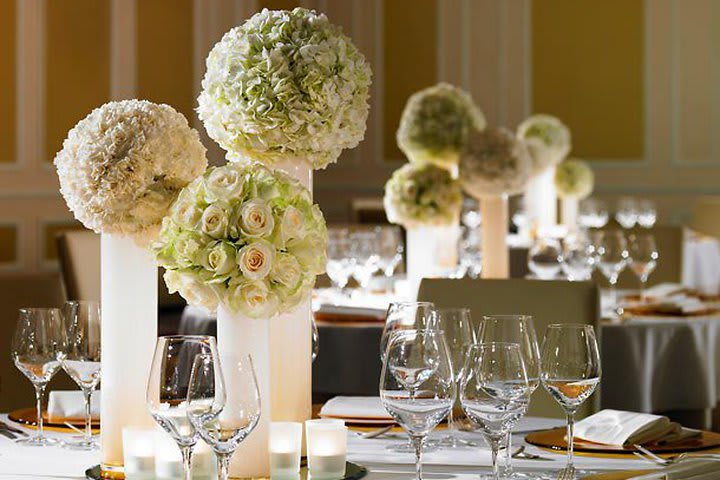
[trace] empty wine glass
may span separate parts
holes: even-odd
[[[84,436],[79,442],[64,442],[64,447],[75,450],[96,450],[99,446],[92,436],[91,397],[100,380],[101,362],[101,327],[99,302],[93,301],[69,301],[64,304],[63,312],[66,342],[60,356],[61,364],[66,373],[72,378],[82,391],[85,403],[85,419],[86,423]]]
[[[197,442],[197,431],[188,418],[187,409],[187,401],[190,378],[195,359],[199,355],[205,355],[214,359],[218,358],[216,342],[212,336],[189,336],[179,335],[161,337],[157,339],[146,395],[146,404],[152,417],[173,439],[178,445],[182,454],[184,476],[185,480],[191,480],[191,460],[193,448]]]
[[[326,270],[329,277],[334,287],[335,286],[341,294],[346,287],[353,269],[353,259],[351,258],[349,230],[345,228],[328,228],[328,246]]]
[[[422,330],[434,328],[435,323],[435,319],[433,315],[434,305],[432,302],[394,302],[389,305],[386,317],[385,325],[381,336],[380,349],[380,355],[381,361],[384,361],[384,356],[391,337],[399,331],[408,330]]]
[[[584,228],[602,228],[609,222],[609,214],[604,204],[598,200],[592,198],[588,198],[580,203],[578,217],[579,224]]]
[[[45,388],[60,367],[60,362],[59,358],[62,354],[64,342],[64,335],[61,311],[57,308],[21,308],[19,312],[19,317],[12,341],[11,353],[14,364],[32,383],[36,392],[37,426],[36,435],[28,438],[17,440],[17,443],[30,446],[43,446],[57,444],[57,440],[44,437],[43,429],[42,404]]]
[[[434,325],[437,329],[443,332],[450,356],[454,384],[459,385],[467,349],[476,341],[472,326],[471,311],[467,308],[445,308],[433,310]],[[457,438],[457,432],[454,409],[451,410],[448,416],[448,434],[441,440],[440,445],[452,448],[456,448],[462,445],[466,445],[470,443]]]
[[[659,254],[653,235],[649,234],[635,234],[630,236],[629,257],[629,262],[630,268],[638,278],[640,285],[640,295],[641,301],[644,300],[644,296],[645,288],[649,275],[655,270]]]
[[[456,396],[456,390],[452,372],[451,363],[442,333],[435,330],[407,330],[393,336],[388,346],[380,380],[380,398],[385,409],[408,434],[415,450],[416,480],[422,480],[422,454],[426,437],[449,413],[453,406]]]
[[[563,257],[562,249],[559,241],[552,238],[538,238],[528,252],[528,266],[530,270],[537,278],[545,280],[555,279],[560,272],[562,267]]]
[[[378,269],[388,278],[392,278],[397,267],[402,262],[404,248],[402,241],[402,232],[397,226],[379,226],[375,228],[376,242],[378,249]]]
[[[625,237],[621,231],[614,231],[610,232],[599,232],[595,247],[599,269],[609,282],[613,307],[617,305],[617,296],[616,285],[620,274],[625,268],[628,262],[629,254]]]
[[[376,245],[376,239],[374,233],[370,231],[357,231],[351,233],[351,257],[353,260],[353,266],[352,275],[359,284],[361,289],[366,291],[368,288],[373,275],[379,268],[378,262],[379,258]]]
[[[590,279],[595,263],[594,247],[584,240],[576,239],[565,241],[563,248],[563,260],[562,267],[563,273],[567,276],[570,281],[582,281]]]
[[[615,215],[615,218],[620,225],[626,229],[632,229],[638,221],[638,205],[636,199],[629,197],[623,197],[618,202],[618,208]]]
[[[648,200],[641,200],[638,205],[638,213],[637,220],[637,224],[644,228],[652,228],[655,224],[657,220],[657,211],[655,205],[652,201]]]
[[[533,317],[528,315],[489,315],[483,317],[479,325],[477,336],[477,343],[483,344],[498,343],[518,344],[526,371],[530,396],[535,391],[539,384],[540,354]],[[512,435],[508,432],[505,444],[504,475],[508,478],[512,476]]]
[[[479,201],[472,197],[465,197],[462,204],[461,221],[464,226],[472,230],[476,230],[482,223]]]
[[[233,454],[238,447],[256,427],[261,414],[259,390],[252,361],[250,356],[241,357],[223,365],[222,370],[217,361],[212,356],[198,355],[193,365],[187,397],[187,415],[191,423],[204,441],[211,447],[217,456],[220,479],[225,480],[229,479],[229,463]]]
[[[578,408],[592,395],[600,381],[601,375],[600,355],[594,330],[591,325],[577,324],[554,324],[548,326],[543,344],[540,368],[541,381],[544,387],[561,406],[567,415],[567,455],[566,478],[574,478],[575,472],[573,460],[574,416]]]
[[[500,478],[498,462],[498,451],[513,427],[526,412],[531,392],[525,367],[519,345],[514,343],[481,343],[472,346],[469,350],[463,370],[463,377],[460,394],[461,404],[468,418],[480,429],[491,448],[492,456],[492,478],[496,480]]]

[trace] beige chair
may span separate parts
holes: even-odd
[[[11,358],[11,344],[18,317],[18,309],[25,307],[61,307],[64,301],[60,277],[57,273],[23,274],[5,273],[0,275],[0,411],[7,412],[20,408],[34,406],[34,392],[31,382],[15,367]],[[56,389],[71,390],[77,390],[77,386],[64,372],[59,371],[50,383],[47,391]]]
[[[589,324],[597,327],[600,315],[599,292],[597,286],[590,282],[548,281],[516,279],[501,280],[439,279],[424,279],[421,284],[418,296],[419,300],[434,302],[437,307],[442,308],[465,306],[471,309],[474,323],[478,323],[482,315],[497,314],[532,314],[540,345],[547,325],[555,323],[578,323]],[[533,395],[528,415],[557,418],[564,418],[563,410],[541,386]],[[599,395],[595,394],[578,412],[579,419],[597,410],[599,403]]]
[[[689,227],[693,230],[706,235],[720,238],[720,196],[709,196],[700,198],[693,204],[692,214],[692,218],[690,222]]]

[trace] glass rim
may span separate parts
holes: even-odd
[[[547,329],[552,329],[550,328],[557,329],[563,328],[582,329],[586,330],[591,328],[594,332],[594,325],[590,324],[572,323],[556,323],[547,325]]]
[[[210,340],[215,341],[215,337],[208,335],[188,335],[177,334],[173,335],[164,335],[158,337],[158,341],[163,340],[173,341],[174,340],[203,340],[205,341]]]
[[[481,320],[501,320],[516,319],[529,320],[533,320],[533,316],[528,314],[491,314],[489,315],[483,315]]]
[[[396,302],[391,302],[389,305],[388,309],[393,306],[396,305],[403,305],[416,306],[420,305],[427,306],[431,306],[434,310],[434,303],[429,301],[400,301]]]
[[[474,343],[469,346],[470,351],[474,349],[477,350],[486,349],[486,348],[495,346],[502,347],[509,347],[513,349],[517,348],[520,349],[522,344],[514,342],[477,342],[479,343]]]
[[[27,314],[31,313],[48,312],[56,312],[60,313],[61,309],[60,307],[22,307],[17,310],[21,313],[27,313]]]
[[[66,300],[63,305],[84,305],[95,304],[99,306],[100,306],[100,301],[94,300]]]

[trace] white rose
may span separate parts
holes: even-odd
[[[233,310],[242,312],[252,317],[258,317],[268,315],[273,315],[277,310],[279,302],[277,296],[272,293],[266,283],[262,281],[252,281],[239,283],[231,286],[228,291],[228,303]]]
[[[271,272],[271,280],[275,283],[279,284],[291,290],[296,288],[301,278],[302,273],[300,265],[296,258],[292,255],[284,253],[277,256]]]
[[[281,226],[281,236],[284,243],[291,239],[302,239],[305,235],[305,224],[302,213],[296,208],[292,206],[288,206],[283,215]]]
[[[198,254],[204,246],[203,238],[199,235],[191,232],[186,232],[179,235],[174,245],[175,253],[175,259],[179,267],[188,267],[193,265]]]
[[[214,289],[210,286],[197,281],[191,274],[186,274],[176,271],[169,270],[165,272],[164,277],[169,293],[179,292],[186,301],[191,305],[202,307],[211,312],[216,310],[218,305],[218,297]]]
[[[201,230],[208,235],[214,238],[225,238],[227,233],[227,229],[229,221],[227,210],[217,204],[210,204],[203,212],[201,220]]]
[[[242,193],[244,180],[240,172],[232,167],[222,167],[212,170],[204,181],[205,193],[205,199],[209,202],[214,202],[218,200],[224,200],[235,197],[239,197]]]
[[[224,242],[219,242],[215,244],[208,246],[203,253],[202,264],[205,269],[212,272],[218,276],[228,275],[236,266],[236,251],[234,245]]]
[[[252,280],[259,280],[265,278],[269,273],[272,267],[274,259],[274,249],[269,243],[261,241],[257,241],[243,247],[239,252],[237,258],[237,262],[245,278]]]
[[[187,190],[184,190],[176,202],[172,205],[171,213],[176,222],[180,225],[190,229],[195,229],[198,223],[202,217],[203,211],[197,204],[192,197],[191,191]]]
[[[250,237],[260,237],[270,234],[273,230],[275,224],[271,209],[267,203],[261,200],[253,200],[243,204],[241,208],[240,221],[240,227],[243,234]]]

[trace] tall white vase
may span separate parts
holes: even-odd
[[[506,194],[497,196],[487,196],[480,199],[481,216],[482,220],[481,231],[482,266],[481,278],[509,278],[509,253],[507,240],[509,215],[508,208],[508,198]]]
[[[527,186],[524,198],[524,204],[529,226],[535,226],[541,231],[553,228],[557,223],[557,194],[554,180],[556,167],[550,167],[544,172],[530,180]]]
[[[562,222],[567,228],[569,232],[576,231],[578,228],[578,220],[579,200],[574,197],[566,197],[561,200],[561,218]]]
[[[101,370],[103,400],[101,404],[101,461],[103,473],[108,479],[122,473],[123,458],[122,431],[123,427],[149,427],[155,425],[146,408],[146,391],[148,377],[157,336],[157,264],[150,252],[136,244],[129,236],[101,234],[101,309],[102,321],[101,344],[102,351]]]
[[[269,430],[272,414],[271,400],[272,396],[271,377],[271,366],[270,323],[276,319],[254,319],[234,313],[223,305],[219,305],[217,313],[217,334],[218,350],[225,377],[228,402],[233,402],[235,397],[245,393],[243,387],[233,384],[232,366],[249,354],[252,358],[261,399],[261,413],[259,421],[255,429],[239,446],[230,463],[230,476],[248,478],[269,477],[270,472],[269,459]]]
[[[417,292],[422,278],[432,278],[446,274],[456,268],[458,263],[458,244],[460,229],[458,225],[451,225],[447,226],[424,226],[408,229],[406,239],[406,267],[409,291],[414,296]]]

